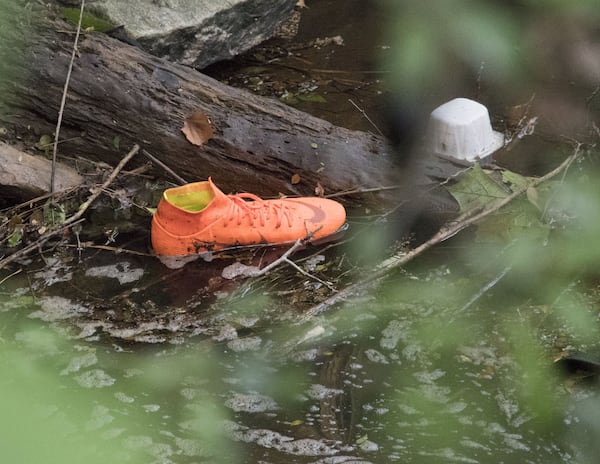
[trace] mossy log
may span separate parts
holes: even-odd
[[[115,165],[136,142],[187,181],[211,178],[226,191],[251,191],[260,195],[295,194],[313,194],[319,183],[327,193],[393,185],[401,182],[390,148],[383,138],[369,133],[347,130],[296,110],[274,99],[265,98],[223,84],[193,69],[171,63],[102,33],[82,32],[70,80],[60,135],[60,156],[68,158],[83,157]],[[0,77],[8,90],[10,114],[0,114],[0,124],[29,148],[44,134],[52,134],[55,129],[62,93],[73,48],[74,28],[59,19],[48,20],[27,38],[19,59],[10,60],[11,70]],[[181,131],[185,117],[196,111],[204,113],[212,123],[214,137],[201,146],[191,145]],[[425,167],[432,172],[445,172],[438,160]],[[145,162],[139,156],[133,164]],[[160,176],[161,168],[154,166]]]

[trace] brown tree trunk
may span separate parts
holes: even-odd
[[[312,194],[319,182],[327,193],[392,185],[399,182],[389,149],[383,138],[367,133],[347,130],[301,112],[279,102],[224,85],[192,69],[152,56],[137,48],[100,33],[86,32],[81,36],[70,82],[61,131],[60,153],[64,158],[81,156],[115,165],[136,142],[188,181],[205,179],[209,176],[226,191],[251,191],[260,195],[295,194]],[[30,148],[42,134],[53,134],[74,40],[73,28],[59,20],[46,22],[40,31],[30,34],[20,62],[21,69],[8,75],[12,110],[11,115],[0,115],[2,124]],[[201,147],[188,142],[181,131],[185,116],[199,110],[210,117],[215,136]],[[300,182],[293,185],[290,178],[297,174]]]

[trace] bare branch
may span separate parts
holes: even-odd
[[[68,89],[73,66],[77,50],[77,46],[80,34],[84,8],[85,6],[85,0],[81,0],[80,14],[70,62],[67,73],[62,96],[54,139],[50,185],[50,193],[54,193],[55,179],[56,164],[58,145],[59,135],[62,122]]]
[[[534,180],[501,200],[495,202],[483,210],[479,208],[465,213],[450,225],[443,228],[428,240],[412,250],[395,254],[382,262],[365,278],[347,287],[305,312],[298,323],[303,323],[315,316],[327,310],[333,306],[354,296],[372,289],[379,285],[384,278],[389,272],[402,266],[432,247],[450,238],[471,225],[496,212],[509,203],[526,192],[529,188],[536,187],[562,173],[566,173],[569,167],[581,155],[581,145],[577,144],[574,153],[555,169],[543,176]]]
[[[47,232],[41,236],[34,242],[12,254],[0,260],[0,269],[4,268],[8,264],[28,254],[42,245],[51,238],[62,233],[67,226],[72,226],[83,221],[82,216],[89,207],[98,197],[113,181],[129,160],[139,151],[140,147],[136,144],[114,169],[104,183],[99,187],[93,190],[92,194],[79,208],[77,212],[68,218],[56,228]]]

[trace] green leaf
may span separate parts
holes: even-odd
[[[328,101],[321,95],[313,92],[307,93],[293,93],[285,92],[280,98],[284,103],[291,105],[296,105],[301,102],[308,103],[325,103]]]
[[[299,101],[296,94],[294,93],[286,92],[280,96],[280,100],[289,105],[295,105],[299,103]]]
[[[478,224],[476,239],[479,242],[502,241],[510,241],[517,237],[524,235],[541,240],[548,238],[549,226],[542,221],[538,203],[537,190],[533,192],[528,189],[527,194],[515,199],[496,212],[490,215]],[[497,201],[505,198],[515,191],[526,188],[533,180],[510,171],[502,171],[501,181],[496,179],[482,170],[479,164],[475,164],[472,169],[463,174],[456,184],[452,185],[448,189],[458,202],[463,213],[478,208],[484,208]]]
[[[115,25],[104,19],[84,11],[82,19],[82,29],[92,29],[99,32],[106,32],[115,28]],[[70,23],[76,26],[79,22],[80,8],[63,8],[62,11],[63,17]]]
[[[52,201],[48,201],[43,208],[44,224],[49,225],[62,224],[66,218],[65,210],[63,206],[59,204]]]
[[[356,444],[360,446],[361,444],[365,443],[368,439],[368,435],[366,434],[360,437],[356,440]]]
[[[530,177],[526,177],[514,172],[507,170],[502,170],[502,181],[509,185],[513,191],[519,189],[524,188],[530,184],[535,178]]]
[[[482,170],[480,165],[476,163],[473,168],[462,175],[456,184],[450,186],[448,189],[460,205],[461,212],[466,212],[477,208],[484,207],[493,202],[506,197],[511,193],[505,186],[488,175]]]
[[[17,246],[20,242],[22,238],[22,227],[16,227],[8,238],[8,245],[9,247],[13,247]]]
[[[39,140],[34,146],[37,150],[43,151],[46,157],[51,157],[51,152],[53,144],[53,137],[47,134],[42,134],[44,135],[41,135]]]
[[[296,96],[298,100],[303,102],[318,103],[326,103],[327,101],[322,95],[312,92],[310,93],[300,93],[296,95]]]
[[[504,241],[508,242],[520,237],[527,237],[541,241],[545,240],[548,236],[550,229],[548,225],[541,221],[540,216],[540,211],[523,196],[513,200],[499,211],[490,215],[479,224],[476,237],[478,242],[500,241]]]

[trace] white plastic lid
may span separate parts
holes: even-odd
[[[488,111],[485,106],[475,101],[464,98],[456,98],[440,106],[433,111],[430,116],[427,141],[429,146],[435,154],[465,160],[472,161],[478,158],[484,158],[503,146],[504,142],[504,135],[492,130]]]

